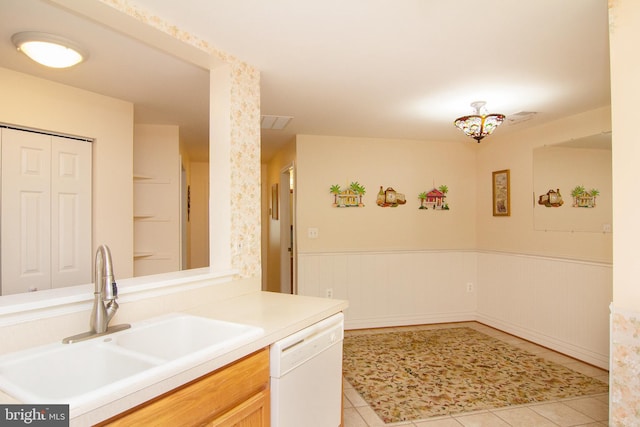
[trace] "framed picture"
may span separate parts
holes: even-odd
[[[493,211],[493,216],[510,216],[510,171],[508,170],[494,171],[492,175]]]
[[[279,198],[278,183],[276,183],[272,185],[271,194],[271,213],[272,219],[277,220],[279,216],[278,215]]]

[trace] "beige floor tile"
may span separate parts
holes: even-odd
[[[371,407],[367,406],[361,406],[356,408],[356,409],[367,424],[368,426],[375,427],[380,427],[389,426],[386,424],[382,421]]]
[[[500,418],[496,415],[492,413],[486,412],[469,415],[453,417],[465,427],[509,427],[509,424]]]
[[[344,427],[368,427],[367,424],[355,408],[349,408],[344,410],[343,415],[343,421]]]
[[[456,420],[450,417],[444,418],[438,418],[431,420],[418,422],[414,422],[415,427],[461,427],[462,425]]]
[[[343,392],[343,408],[350,408],[354,407],[353,405],[346,395]]]
[[[609,402],[609,395],[608,393],[598,394],[600,395],[591,396],[598,400],[607,404],[608,406]]]
[[[345,389],[343,394],[349,401],[354,407],[368,406],[368,404],[355,389],[351,388],[352,389]]]
[[[550,420],[560,426],[572,426],[591,423],[595,421],[591,418],[560,402],[550,403],[536,405],[532,405],[530,408],[534,411]]]
[[[556,425],[541,415],[532,410],[527,407],[520,407],[514,408],[493,411],[493,413],[513,427],[555,427]]]
[[[608,421],[608,404],[601,401],[594,397],[586,397],[572,400],[563,401],[564,404],[584,414],[597,421]]]

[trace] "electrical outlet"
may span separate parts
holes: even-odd
[[[331,288],[327,288],[325,291],[326,298],[333,298],[333,289]]]
[[[470,293],[474,291],[474,284],[472,282],[468,282],[466,285],[467,292]]]

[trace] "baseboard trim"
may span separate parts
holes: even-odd
[[[479,314],[475,316],[477,321],[491,327],[527,340],[555,351],[605,370],[609,370],[609,354],[600,354],[592,351],[552,337],[534,330],[505,322],[498,319]]]
[[[406,326],[426,324],[449,323],[472,321],[476,321],[478,316],[473,312],[459,312],[457,313],[445,313],[423,314],[412,316],[393,316],[369,318],[363,318],[353,321],[345,320],[345,329],[349,330],[354,329],[380,328],[385,327]]]

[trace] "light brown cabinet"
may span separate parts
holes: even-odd
[[[269,366],[269,349],[264,349],[208,374],[128,411],[103,422],[99,426],[140,426],[147,425],[176,427],[177,426],[244,427],[262,427],[270,425]]]

